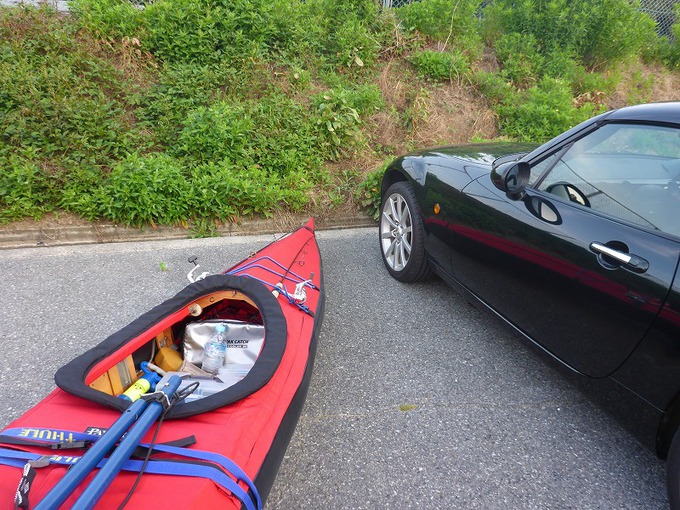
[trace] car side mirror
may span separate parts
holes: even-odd
[[[511,161],[493,167],[491,173],[491,179],[494,185],[499,189],[507,193],[512,199],[520,199],[529,181],[530,175],[530,167],[528,163],[524,162]]]

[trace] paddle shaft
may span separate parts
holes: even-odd
[[[146,433],[154,423],[163,410],[163,406],[160,402],[152,401],[144,411],[110,456],[106,462],[72,507],[72,510],[87,510],[92,508],[98,501],[116,476],[121,470],[123,465],[130,457]],[[174,375],[163,388],[156,388],[171,398],[181,383],[181,379]]]
[[[101,438],[97,440],[73,466],[68,470],[64,476],[36,506],[34,510],[56,510],[71,494],[78,485],[95,467],[99,462],[115,445],[121,437],[138,418],[147,406],[147,402],[143,400],[137,400],[114,422]]]

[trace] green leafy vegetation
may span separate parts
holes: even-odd
[[[383,174],[390,160],[387,160],[376,170],[368,174],[368,175],[358,187],[355,192],[355,198],[373,219],[378,220],[380,215],[381,185]]]
[[[600,111],[601,107],[589,102],[579,108],[574,106],[572,93],[568,85],[565,81],[544,76],[539,83],[525,90],[519,91],[511,98],[505,98],[496,108],[499,115],[502,131],[511,137],[521,141],[530,141],[543,140],[555,134],[562,132],[591,117]]]
[[[443,42],[475,55],[482,51],[480,31],[480,17],[477,15],[482,5],[482,0],[463,0],[459,1],[441,0],[427,0],[408,4],[396,10],[404,31],[416,31],[432,40]]]
[[[426,50],[417,51],[412,54],[409,59],[418,71],[420,78],[428,78],[435,81],[448,81],[459,80],[467,75],[470,70],[469,62],[464,54],[458,51],[450,52],[441,52],[425,49]]]
[[[90,221],[105,220],[133,226],[184,225],[198,235],[210,235],[218,224],[246,216],[363,207],[376,218],[383,168],[394,156],[413,148],[445,142],[495,138],[542,142],[609,107],[608,97],[625,89],[624,103],[652,101],[658,74],[645,71],[651,65],[673,77],[680,62],[680,24],[673,25],[673,38],[656,36],[654,21],[640,10],[639,0],[493,0],[424,0],[384,12],[375,0],[160,0],[136,3],[124,0],[71,0],[69,15],[45,6],[0,7],[0,224],[64,210]],[[492,115],[467,116],[459,101],[476,103],[468,110],[491,109]]]

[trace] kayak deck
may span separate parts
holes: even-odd
[[[196,436],[195,449],[220,453],[235,462],[255,483],[263,499],[267,496],[300,413],[310,379],[324,305],[320,256],[311,220],[307,225],[264,248],[219,276],[210,277],[196,284],[198,295],[185,294],[178,302],[173,298],[155,308],[87,353],[95,358],[82,360],[75,392],[57,388],[33,408],[11,424],[7,428],[72,430],[79,432],[104,430],[117,420],[125,404],[114,393],[123,387],[112,389],[110,373],[120,365],[137,368],[138,360],[149,355],[150,344],[181,343],[181,332],[189,322],[208,316],[226,320],[247,320],[264,324],[267,359],[261,363],[272,365],[270,373],[257,377],[258,360],[251,371],[231,389],[241,386],[233,400],[223,405],[217,398],[204,410],[200,405],[163,422],[157,437],[158,443]],[[168,508],[241,508],[238,500],[229,497],[222,488],[208,479],[183,476],[170,476],[145,473],[128,505],[130,509],[152,504]],[[97,504],[97,508],[117,507],[129,492],[138,473],[121,472]],[[30,493],[31,502],[39,501],[63,476],[66,466],[51,465],[39,470]],[[0,466],[0,507],[13,508],[13,498],[21,472],[16,467]],[[92,478],[92,473],[64,504],[69,508]],[[22,450],[50,455],[56,452],[33,446],[22,446]],[[294,298],[300,284],[305,300]],[[70,364],[62,369],[71,378]],[[152,458],[174,458],[169,453]],[[150,442],[153,430],[143,439]],[[59,453],[82,455],[79,451]],[[284,320],[276,320],[279,312]],[[202,285],[210,287],[205,293]]]

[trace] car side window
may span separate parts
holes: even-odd
[[[680,224],[677,220],[680,215],[680,130],[663,126],[612,123],[605,125],[575,142],[555,161],[551,161],[554,165],[538,184],[536,188],[577,204],[647,228],[657,229],[680,236]],[[534,178],[533,168],[530,176]]]

